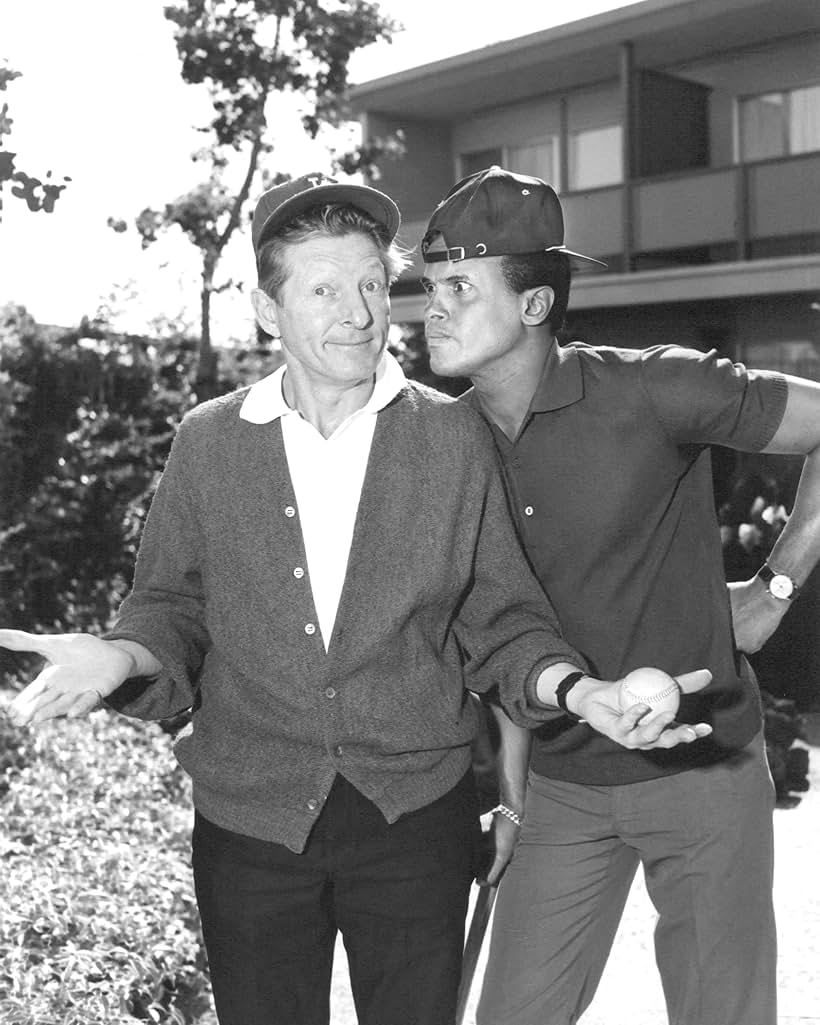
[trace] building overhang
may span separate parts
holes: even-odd
[[[768,45],[789,36],[799,37],[820,31],[820,3],[816,0],[788,0],[788,4],[774,4],[767,0],[646,0],[640,3],[478,49],[354,86],[351,90],[352,110],[358,115],[374,112],[405,119],[449,121],[491,107],[499,107],[537,96],[618,78],[623,43],[631,43],[636,65],[649,68],[665,68],[729,50]]]
[[[625,274],[605,274],[575,277],[572,284],[570,310],[579,310],[703,301],[731,300],[755,297],[805,293],[820,300],[820,253],[805,256],[693,266]],[[392,319],[394,323],[422,321],[425,301],[423,294],[392,298]]]

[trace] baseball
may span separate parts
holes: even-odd
[[[650,706],[651,710],[641,721],[642,724],[647,724],[660,713],[670,711],[676,714],[680,703],[680,689],[676,681],[652,668],[639,668],[629,673],[621,682],[618,694],[619,704],[623,712],[635,704],[644,704]]]

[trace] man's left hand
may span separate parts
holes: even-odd
[[[485,840],[490,839],[488,855],[490,867],[477,878],[479,885],[497,885],[504,871],[512,858],[521,828],[504,815],[498,813],[491,816],[491,821],[488,832],[484,836]]]

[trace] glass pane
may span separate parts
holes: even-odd
[[[790,131],[790,153],[800,153],[820,149],[820,85],[793,90],[790,95],[789,127]]]
[[[493,148],[460,155],[461,176],[464,177],[485,169],[495,164],[502,165],[502,154],[500,148]]]
[[[754,161],[785,155],[786,151],[785,120],[785,105],[783,93],[772,93],[742,100],[740,106],[741,161]]]
[[[551,138],[523,146],[509,148],[509,170],[519,173],[538,177],[552,184],[557,188],[558,169],[556,165],[557,147],[555,138]]]
[[[592,188],[620,183],[623,179],[622,154],[622,132],[620,124],[572,133],[569,138],[569,185],[572,190]]]

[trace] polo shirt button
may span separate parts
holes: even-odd
[[[527,517],[532,516],[534,511],[532,506],[529,505],[524,508],[524,512]]]
[[[291,518],[295,516],[296,512],[295,508],[289,505],[285,507],[284,512],[286,517]]]
[[[335,748],[335,754],[337,757],[341,757],[343,753],[343,749],[342,745],[337,745]]]
[[[310,799],[307,803],[307,807],[310,811],[314,811],[319,807],[319,802],[315,799]]]
[[[305,573],[304,569],[298,566],[293,569],[293,576],[297,579],[302,579]]]
[[[313,635],[316,630],[316,626],[312,623],[307,623],[304,628],[305,633],[308,635]]]

